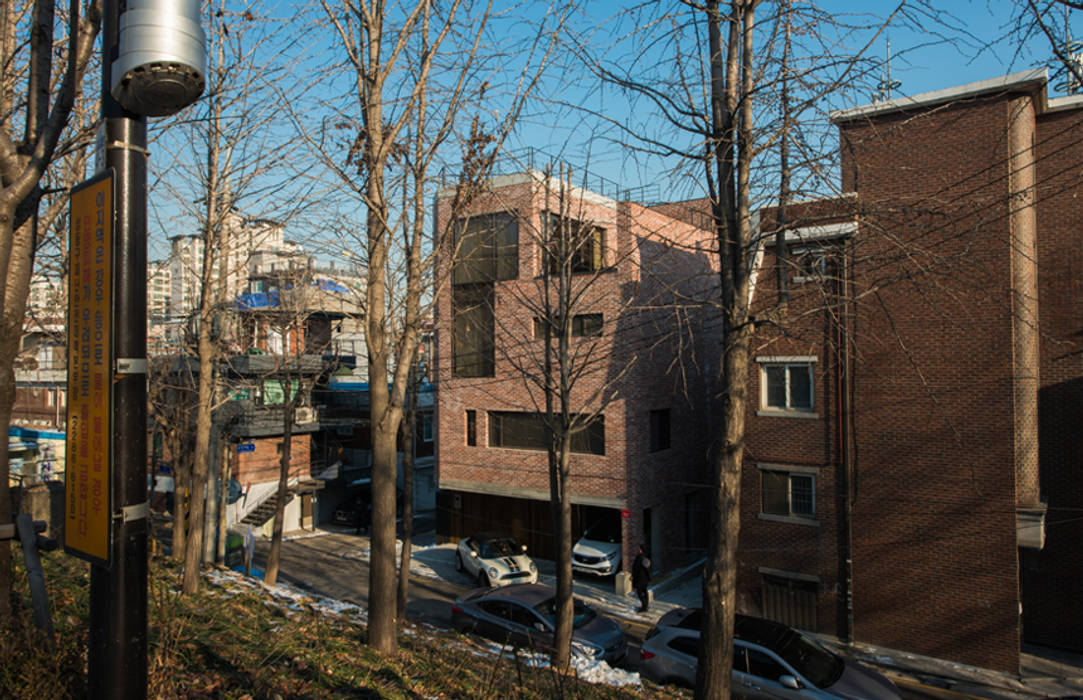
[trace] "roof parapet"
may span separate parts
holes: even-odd
[[[1012,91],[1016,92],[1043,89],[1038,109],[1039,113],[1045,111],[1046,103],[1045,87],[1048,82],[1047,68],[1042,67],[930,92],[847,109],[831,111],[829,115],[832,122],[838,124],[858,119],[882,115],[898,111],[930,107],[935,105],[992,93]]]

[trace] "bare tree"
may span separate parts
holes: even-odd
[[[283,76],[286,68],[270,57],[279,36],[272,20],[256,16],[250,7],[237,8],[220,1],[209,12],[207,90],[200,102],[175,121],[166,124],[155,145],[172,156],[160,163],[167,176],[159,184],[170,193],[180,221],[196,221],[199,260],[187,274],[195,275],[197,300],[187,327],[192,337],[188,350],[198,358],[195,372],[196,410],[183,589],[186,594],[198,591],[200,563],[214,556],[214,536],[219,517],[219,475],[210,472],[216,446],[212,444],[213,411],[226,399],[215,375],[231,345],[231,315],[223,313],[247,281],[248,257],[258,248],[269,229],[265,221],[253,226],[237,210],[256,211],[281,221],[307,204],[306,194],[295,191],[284,197],[283,192],[290,182],[286,172],[275,172],[287,161],[291,141],[276,128],[277,94],[269,85]]]
[[[701,198],[693,209],[707,215],[688,218],[714,232],[719,272],[715,305],[720,321],[717,391],[720,418],[715,426],[708,491],[710,524],[703,581],[704,625],[696,689],[697,698],[729,697],[732,659],[741,475],[749,385],[750,343],[759,324],[786,326],[786,278],[793,263],[785,255],[785,241],[774,262],[780,267],[778,305],[769,309],[751,309],[750,288],[757,267],[756,258],[765,241],[775,239],[777,230],[758,230],[753,211],[767,201],[779,202],[777,229],[786,229],[786,205],[798,194],[831,192],[820,153],[830,152],[799,119],[829,93],[859,83],[875,66],[861,60],[864,48],[851,52],[839,48],[825,29],[832,21],[817,8],[783,1],[768,4],[757,0],[708,0],[702,3],[689,2],[645,12],[643,7],[630,12],[632,53],[621,56],[625,63],[588,61],[593,71],[606,84],[649,105],[651,118],[659,117],[670,127],[643,135],[631,124],[615,124],[627,145],[670,164],[673,171],[695,182]],[[872,37],[878,36],[879,23],[872,24]],[[767,17],[758,22],[757,12],[763,8]]]
[[[310,326],[323,307],[310,263],[279,278],[279,305],[269,310],[268,321],[283,341],[283,353],[276,357],[275,368],[272,373],[279,383],[283,395],[282,412],[282,436],[276,506],[271,541],[264,578],[266,583],[273,586],[278,576],[285,513],[291,469],[293,427],[297,420],[298,408],[309,401],[317,373],[305,365],[306,357],[320,357],[327,349],[331,333],[321,335],[310,332]]]
[[[4,2],[0,8],[0,128],[0,276],[4,280],[0,288],[0,427],[6,432],[10,422],[15,390],[13,366],[19,346],[36,244],[38,206],[42,196],[41,181],[53,160],[81,87],[101,21],[102,5],[97,1],[71,3],[67,16],[58,17],[50,0],[33,3]],[[0,625],[5,625],[10,614],[11,559],[9,543],[0,544]],[[7,450],[0,451],[0,483],[5,490],[0,496],[0,522],[12,521],[12,505],[6,490],[10,473]],[[65,64],[58,71],[53,64],[57,26],[66,28],[67,35],[59,41]],[[26,99],[18,99],[20,80],[26,80]]]
[[[382,654],[391,654],[397,649],[395,546],[395,488],[398,438],[414,355],[424,315],[428,269],[446,231],[437,230],[434,243],[425,236],[425,212],[436,180],[434,171],[448,148],[460,141],[480,152],[489,143],[499,144],[509,131],[548,56],[547,34],[532,38],[539,57],[526,56],[524,73],[509,95],[502,95],[502,116],[494,117],[491,127],[475,117],[470,135],[456,134],[457,122],[483,102],[496,57],[487,54],[492,3],[471,14],[471,6],[458,0],[443,5],[425,0],[389,7],[381,0],[322,0],[323,11],[346,56],[344,67],[356,90],[338,111],[337,123],[354,135],[344,149],[338,151],[325,135],[310,130],[307,140],[318,150],[325,165],[364,206],[365,305],[373,450],[372,474],[373,514],[370,590],[369,643]],[[460,200],[467,201],[473,171],[465,168],[459,180]],[[490,163],[484,156],[470,162],[483,173]],[[352,114],[361,113],[360,124],[354,125]],[[405,164],[398,177],[393,168]]]

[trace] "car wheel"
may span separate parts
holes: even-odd
[[[490,586],[489,578],[484,571],[480,571],[478,575],[478,582],[480,587],[486,588]]]
[[[455,565],[456,571],[462,572],[464,569],[463,561],[460,552],[456,550],[455,557]]]

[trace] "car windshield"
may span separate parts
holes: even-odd
[[[842,660],[825,649],[813,640],[791,629],[774,649],[790,666],[818,688],[825,688],[836,682],[843,672],[844,664]]]
[[[522,552],[522,549],[514,539],[506,538],[489,540],[481,543],[481,557],[488,558],[514,556]]]
[[[596,612],[577,599],[574,599],[573,606],[573,628],[578,628],[586,624],[592,620],[597,616]],[[534,610],[544,618],[555,628],[556,624],[555,615],[556,602],[555,597],[547,600],[535,606]]]

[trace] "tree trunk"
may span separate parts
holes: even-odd
[[[284,513],[288,491],[288,484],[292,447],[292,429],[294,418],[296,396],[289,398],[285,404],[283,428],[283,438],[281,454],[279,480],[277,492],[277,500],[269,554],[264,576],[264,582],[271,586],[276,583],[279,569],[284,522]],[[289,397],[290,381],[284,383],[285,396]]]
[[[182,455],[181,451],[177,450],[174,454],[173,464],[174,478],[174,496],[171,557],[177,561],[183,561],[184,557],[190,501],[191,468],[188,462]]]
[[[205,520],[205,496],[207,485],[212,415],[213,389],[213,350],[208,322],[201,322],[198,341],[199,355],[198,398],[195,444],[191,473],[191,492],[188,517],[189,527],[185,542],[184,572],[182,590],[185,595],[199,591],[199,573],[202,560],[203,531]],[[205,295],[210,292],[204,290]]]
[[[12,228],[16,212],[6,207],[0,213],[0,240],[10,241],[10,247],[5,251],[10,257],[2,262],[7,277],[0,282],[3,286],[3,295],[0,299],[0,426],[6,435],[10,426],[15,395],[14,363],[19,350],[33,260],[32,228],[34,224],[33,217],[17,229]],[[11,616],[12,566],[11,541],[0,542],[0,629],[7,628]],[[0,449],[0,524],[14,522],[13,506],[9,484],[10,466],[8,449]]]
[[[748,363],[749,332],[745,329],[731,331],[726,343],[722,377],[723,410],[722,443],[713,458],[712,491],[712,521],[708,541],[708,554],[703,576],[704,626],[703,653],[698,663],[696,698],[729,699],[733,649],[733,632],[735,608],[736,557],[740,520],[739,508],[741,463],[743,456]]]
[[[409,588],[409,578],[412,544],[414,504],[415,436],[417,396],[418,383],[416,379],[416,370],[410,369],[410,392],[403,420],[403,482],[402,547],[400,558],[396,613],[399,619],[405,619]]]
[[[557,520],[556,524],[557,546],[556,626],[552,661],[553,667],[559,671],[566,670],[570,661],[573,626],[573,577],[571,565],[572,557],[570,486],[569,484],[570,458],[570,436],[566,430],[559,437],[560,447],[558,457],[559,487]]]
[[[395,557],[395,488],[397,455],[395,433],[385,430],[376,430],[374,424],[373,437],[371,553],[370,560],[369,605],[369,645],[382,655],[391,655],[397,652],[397,595]],[[377,408],[373,405],[373,416]]]

